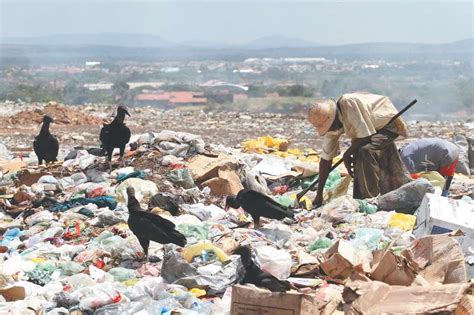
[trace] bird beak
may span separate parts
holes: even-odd
[[[228,205],[225,206],[225,211],[227,212],[229,210],[230,206]]]
[[[130,117],[131,117],[130,113],[126,110],[125,109],[125,113]]]

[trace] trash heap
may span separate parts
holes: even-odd
[[[365,313],[375,314],[400,312],[415,313],[456,312],[463,315],[472,312],[474,304],[470,265],[474,263],[473,186],[453,200],[439,196],[439,184],[433,177],[421,178],[387,194],[371,200],[355,200],[350,197],[351,180],[343,166],[332,172],[326,185],[325,206],[313,210],[314,192],[310,191],[295,210],[295,221],[262,219],[262,228],[239,227],[252,220],[242,209],[223,210],[225,196],[237,194],[243,187],[267,194],[285,206],[294,206],[297,193],[312,182],[318,175],[316,151],[292,149],[288,140],[268,136],[246,141],[237,149],[206,143],[199,135],[165,130],[158,133],[150,132],[133,136],[125,157],[128,166],[109,173],[104,158],[91,154],[95,150],[70,150],[63,161],[46,167],[38,167],[16,159],[0,162],[0,314],[171,314],[226,314],[244,312],[241,306],[260,303],[269,309],[278,303],[286,303],[288,308],[297,307],[292,297],[306,296],[298,314]],[[137,239],[129,229],[126,188],[132,186],[142,208],[171,220],[188,241],[185,248],[151,242],[148,264]],[[243,278],[244,270],[239,257],[231,253],[239,245],[251,245],[258,265],[279,279],[286,279],[300,290],[281,295],[250,286],[235,285]]]

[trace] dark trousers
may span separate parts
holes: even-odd
[[[359,148],[354,157],[355,161],[354,166],[354,186],[353,197],[357,199],[373,198],[380,194],[384,194],[397,188],[411,181],[410,177],[401,159],[394,141],[398,135],[390,131],[384,129],[371,137],[371,142]]]

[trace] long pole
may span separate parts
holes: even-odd
[[[379,133],[379,131],[391,124],[393,122],[402,115],[414,105],[418,101],[415,99],[412,101],[400,111],[390,119],[390,121],[382,128],[377,131],[374,135]],[[314,187],[316,186],[319,181],[319,178],[318,178],[306,188],[304,189],[299,193],[297,195],[295,202],[295,206],[299,205],[299,200],[310,190]],[[332,165],[331,169],[330,167],[330,172],[331,172],[339,166],[343,161],[343,159],[340,159],[339,161]]]

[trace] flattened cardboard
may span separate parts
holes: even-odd
[[[371,277],[375,280],[383,282],[390,285],[399,285],[408,286],[412,284],[416,277],[416,272],[414,269],[409,263],[407,259],[403,257],[395,255],[392,251],[388,250],[384,250],[378,255],[374,255],[374,265],[371,272]]]
[[[415,314],[436,313],[445,311],[450,312],[455,310],[469,287],[468,283],[452,284],[441,284],[426,286],[411,286],[407,287],[399,286],[391,286],[381,282],[375,281],[373,282],[360,282],[356,292],[361,295],[352,304],[351,311],[357,313],[370,314]]]
[[[29,186],[30,186],[37,182],[42,176],[47,175],[51,175],[51,174],[45,171],[41,170],[24,170],[18,177],[18,186],[24,185]]]
[[[202,183],[202,186],[210,188],[212,194],[220,196],[237,195],[240,190],[244,189],[244,188],[239,177],[235,171],[225,167],[218,169],[217,177],[212,178]]]
[[[0,289],[0,294],[4,297],[7,302],[13,301],[22,300],[25,298],[25,288],[20,286],[15,286],[8,288],[4,289]]]
[[[316,297],[311,295],[303,294],[297,292],[277,293],[273,293],[265,289],[250,286],[236,285],[232,289],[232,294],[231,315],[311,315],[320,314],[319,307]]]
[[[231,166],[232,165],[236,166],[237,162],[230,157],[226,155],[220,155],[217,157],[210,157],[202,155],[199,155],[189,161],[188,168],[191,169],[193,179],[197,182],[203,182],[212,178],[218,177],[218,170],[223,167],[227,165]]]
[[[15,160],[4,161],[0,161],[0,171],[3,173],[13,173],[18,171],[22,169],[23,168],[27,167],[27,163],[26,162],[19,159],[13,159]]]
[[[407,249],[402,252],[402,255],[407,258],[419,273],[427,282],[432,284],[437,283],[441,283],[445,284],[452,283],[467,283],[467,276],[462,249],[456,238],[443,233],[443,235],[432,235],[426,236],[414,241]]]
[[[469,315],[474,314],[474,296],[472,295],[465,295],[461,300],[459,304],[454,313],[454,315]]]
[[[331,246],[324,254],[326,260],[321,263],[321,267],[326,274],[334,278],[345,279],[350,276],[353,272],[355,270],[362,272],[370,272],[370,261],[364,256],[359,254],[353,246],[348,242],[344,240],[339,240]]]

